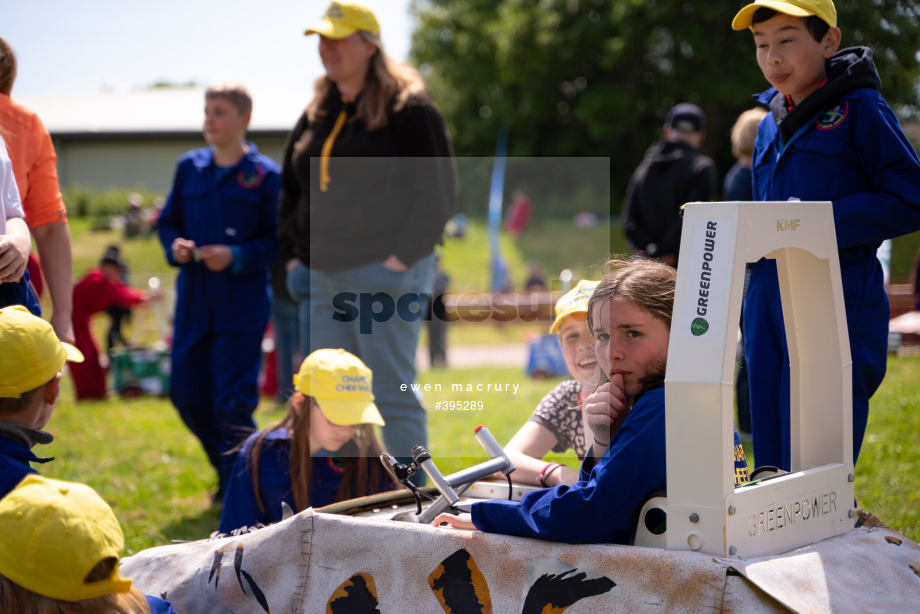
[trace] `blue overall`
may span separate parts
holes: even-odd
[[[828,83],[799,104],[804,107],[814,96],[825,96],[820,105],[812,105],[806,118],[783,128],[797,130],[785,136],[774,117],[786,113],[775,88],[760,95],[759,100],[774,110],[761,121],[753,155],[754,200],[832,201],[852,362],[854,464],[858,456],[868,420],[869,399],[882,382],[886,371],[889,306],[876,250],[882,241],[920,229],[920,160],[902,131],[895,115],[873,85],[874,67],[866,48],[839,51],[833,62],[853,68],[835,79],[833,65]],[[754,459],[757,466],[773,465],[790,471],[790,368],[775,261],[763,258],[753,266],[743,314],[745,354],[750,380]],[[845,82],[861,74],[861,87],[847,89]]]
[[[270,304],[268,269],[278,256],[277,223],[277,201],[280,179],[278,166],[249,143],[250,151],[232,168],[222,169],[214,165],[211,148],[189,151],[180,158],[172,188],[158,222],[158,233],[169,262],[176,267],[170,247],[178,237],[193,240],[197,247],[219,244],[230,246],[234,262],[222,272],[210,271],[200,259],[181,265],[176,284],[176,302],[171,369],[170,398],[190,430],[201,442],[210,461],[218,472],[222,494],[235,458],[233,450],[256,427],[251,416],[258,403],[258,375],[261,363],[261,341],[269,318]]]
[[[474,503],[471,510],[473,522],[477,528],[483,531],[571,543],[600,543],[631,544],[636,518],[646,498],[666,491],[665,387],[658,387],[644,393],[637,400],[601,458],[595,462],[589,450],[581,469],[579,481],[573,485],[564,485],[529,493],[520,501],[493,500]],[[736,486],[747,481],[747,467],[737,432],[734,433]]]

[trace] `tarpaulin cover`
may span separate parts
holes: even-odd
[[[609,545],[571,545],[413,524],[317,513],[310,509],[275,525],[248,534],[149,549],[123,560],[122,570],[143,593],[165,598],[181,613],[344,612],[452,613],[629,612],[828,612],[902,611],[909,604],[920,605],[920,547],[889,529],[868,526],[780,556],[744,561],[694,553]]]

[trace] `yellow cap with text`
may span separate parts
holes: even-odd
[[[303,361],[298,374],[294,376],[293,382],[297,391],[314,398],[327,419],[336,425],[378,424],[382,427],[385,423],[375,404],[372,389],[372,372],[361,360],[343,349],[321,349],[313,352]]]
[[[361,4],[336,0],[329,5],[321,19],[305,31],[305,35],[310,35],[316,33],[329,38],[338,39],[346,38],[358,31],[366,31],[380,35],[380,26],[374,13],[367,7]]]

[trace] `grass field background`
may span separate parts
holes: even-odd
[[[44,476],[90,483],[111,504],[125,528],[128,554],[174,541],[202,539],[216,529],[219,513],[212,507],[209,493],[216,481],[197,441],[187,431],[167,399],[153,397],[125,400],[113,395],[108,401],[74,404],[71,381],[65,377],[60,403],[47,428],[56,438],[52,444],[35,448],[38,456],[54,456],[54,462],[37,467]],[[915,443],[920,429],[920,356],[890,357],[888,377],[872,400],[868,432],[857,469],[856,494],[859,505],[914,541],[920,539],[920,451]],[[437,464],[446,474],[486,459],[472,435],[477,424],[485,425],[504,444],[558,380],[532,380],[525,375],[522,366],[431,370],[420,374],[420,384],[442,385],[443,392],[426,392],[425,401],[430,410],[436,401],[483,401],[482,411],[430,411],[429,415],[430,450]],[[576,277],[593,276],[612,242],[612,252],[623,252],[619,230],[609,234],[605,226],[581,231],[564,222],[540,222],[516,239],[503,237],[504,254],[518,279],[523,282],[524,261],[536,257],[548,274],[566,267],[576,270]],[[154,238],[123,242],[114,232],[91,232],[87,221],[75,219],[72,225],[75,273],[82,276],[109,244],[120,244],[131,269],[131,285],[145,286],[150,276],[159,276],[168,290],[174,275],[165,263],[158,243]],[[464,240],[447,240],[442,258],[455,290],[484,291],[489,257],[483,225],[475,223]],[[463,325],[484,331],[469,342],[487,344],[521,341],[528,332],[541,330],[544,325]],[[151,307],[139,309],[129,334],[145,345],[157,340]],[[518,385],[518,392],[449,392],[453,383]],[[278,419],[285,410],[274,402],[265,399],[255,417],[261,426]],[[94,323],[94,331],[101,335],[107,324],[102,315]],[[558,460],[576,465],[572,456],[561,456]],[[902,260],[914,254],[905,248]]]

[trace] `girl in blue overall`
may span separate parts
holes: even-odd
[[[454,527],[572,543],[631,543],[634,521],[644,500],[666,489],[665,403],[664,384],[676,275],[674,268],[651,260],[612,263],[616,268],[598,286],[588,303],[588,327],[595,340],[599,384],[583,405],[594,442],[581,468],[580,480],[571,486],[564,485],[527,494],[520,502],[500,500],[473,503],[471,514],[441,514],[432,522],[436,526],[443,522]],[[736,484],[746,481],[746,464],[742,454],[736,462]],[[741,445],[736,432],[736,450]]]
[[[295,390],[288,413],[280,422],[255,433],[246,440],[233,468],[221,515],[219,530],[225,534],[237,528],[277,522],[282,519],[282,502],[298,513],[309,507],[321,507],[335,502],[399,488],[388,477],[379,460],[382,449],[374,434],[373,425],[383,426],[384,422],[374,402],[371,371],[358,358],[342,349],[320,349],[308,355],[294,379]]]

